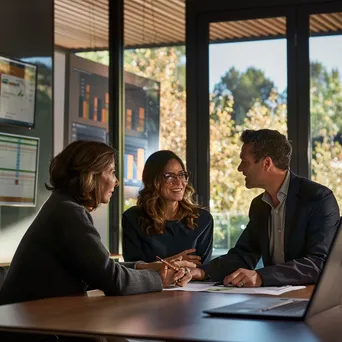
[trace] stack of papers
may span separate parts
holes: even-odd
[[[207,288],[206,291],[211,292],[227,293],[242,294],[255,294],[276,295],[280,295],[284,293],[301,289],[305,289],[305,286],[294,286],[288,285],[290,286],[274,287],[261,287],[247,288],[229,287],[225,287],[221,285],[222,286],[218,286]]]
[[[276,295],[280,295],[284,293],[301,289],[305,289],[305,286],[293,286],[269,287],[241,288],[232,286],[226,287],[222,285],[218,286],[214,286],[215,283],[205,282],[190,282],[183,287],[173,286],[163,290],[168,291],[184,291],[197,292],[202,291],[223,293],[240,294],[255,294]]]
[[[164,291],[187,291],[194,292],[205,291],[209,289],[210,288],[217,288],[215,287],[214,286],[215,282],[190,282],[183,287],[176,286],[172,286],[168,288],[165,288]]]

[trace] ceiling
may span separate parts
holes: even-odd
[[[124,0],[124,36],[125,48],[159,46],[185,44],[185,0]],[[87,50],[93,49],[99,50],[108,49],[108,41],[109,37],[108,30],[108,7],[109,0],[55,0],[55,45],[66,49]],[[210,42],[215,43],[242,40],[278,38],[285,37],[286,29],[286,17],[281,17],[273,18],[211,23],[210,28]],[[342,13],[335,13],[310,15],[310,31],[312,35],[342,33]]]

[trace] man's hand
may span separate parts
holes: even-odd
[[[194,268],[190,269],[190,270],[192,277],[193,280],[202,280],[204,279],[206,274],[205,273],[202,269],[198,268]]]
[[[224,285],[226,286],[230,284],[239,287],[259,287],[261,286],[263,281],[262,280],[261,276],[255,271],[242,268],[240,268],[224,278]]]
[[[190,255],[188,254],[193,253],[197,250],[193,248],[194,249],[188,249],[181,252],[173,256],[172,256],[165,258],[164,259],[169,262],[171,262],[181,257],[181,260],[183,260],[191,262],[195,264],[195,268],[197,264],[198,265],[201,265],[201,257],[196,255]],[[190,267],[189,265],[188,267]]]

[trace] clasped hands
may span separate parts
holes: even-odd
[[[192,270],[197,268],[197,266],[201,265],[201,257],[197,255],[193,255],[189,253],[193,253],[197,250],[193,248],[192,249],[188,249],[181,252],[173,256],[165,258],[166,261],[170,263],[179,268],[179,271],[174,274],[173,282],[171,277],[171,284],[175,284],[179,286],[183,286],[189,282],[192,278]],[[162,280],[163,278],[166,280],[166,284],[168,284],[168,275],[170,271],[169,268],[166,275],[162,275]],[[163,268],[166,269],[168,268]]]
[[[159,261],[154,262],[150,263],[141,263],[137,264],[137,269],[152,269],[158,272],[161,277],[163,284],[164,288],[168,287],[174,284],[178,286],[183,286],[187,284],[192,278],[192,274],[191,270],[197,267],[196,266],[201,264],[199,256],[195,255],[189,255],[189,253],[195,252],[195,249],[188,249],[176,255],[169,257],[164,259],[179,270],[178,271],[172,270],[174,269],[168,267]]]
[[[205,277],[205,272],[196,266],[201,265],[199,256],[189,254],[195,252],[195,249],[189,249],[175,255],[164,259],[179,269],[177,272],[166,266],[159,261],[143,264],[138,264],[138,268],[142,269],[143,268],[153,269],[159,273],[162,279],[164,288],[174,284],[181,286],[186,285],[191,279],[196,280],[203,280]],[[240,268],[225,277],[223,283],[226,286],[232,285],[239,287],[260,287],[263,282],[261,276],[256,271],[242,268]]]

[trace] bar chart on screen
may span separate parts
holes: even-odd
[[[79,117],[85,119],[104,123],[108,123],[109,98],[108,87],[108,82],[106,78],[99,75],[95,75],[93,74],[89,75],[83,72],[84,73],[80,73],[79,86]]]

